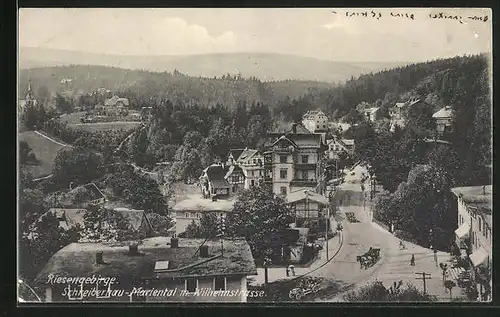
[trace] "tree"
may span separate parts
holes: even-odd
[[[57,95],[56,93],[55,104],[56,107],[60,112],[65,113],[70,113],[72,109],[72,103],[67,99],[65,97],[58,93]]]
[[[28,144],[26,141],[21,141],[19,145],[19,160],[21,165],[30,164],[34,164],[38,163],[38,161],[32,149]]]
[[[354,124],[360,123],[363,119],[363,115],[359,113],[356,109],[351,109],[345,117],[344,115],[343,121],[345,122],[353,125]]]
[[[28,129],[35,130],[41,129],[44,125],[45,122],[49,117],[46,112],[44,107],[38,104],[34,104],[30,103],[25,106],[26,107],[21,116],[21,120]]]
[[[274,195],[270,188],[263,186],[259,186],[240,192],[231,212],[228,215],[226,219],[226,226],[229,235],[241,236],[246,238],[251,248],[252,253],[257,260],[262,260],[266,251],[273,246],[276,242],[280,240],[285,230],[289,228],[289,224],[293,222],[293,218],[290,210],[283,198]]]
[[[102,166],[103,161],[101,156],[93,152],[82,147],[76,147],[69,150],[62,149],[58,152],[54,162],[54,177],[61,186],[67,186],[72,182],[79,184],[85,184],[102,176],[104,172]]]
[[[431,295],[425,294],[417,289],[413,284],[408,283],[404,286],[402,280],[398,283],[394,282],[394,285],[387,289],[381,281],[376,281],[364,286],[359,289],[360,290],[348,292],[344,297],[344,299],[349,302],[369,302],[373,301],[388,302],[430,302],[437,301],[436,297]]]
[[[215,213],[207,213],[202,215],[200,219],[200,223],[198,224],[193,220],[187,227],[185,233],[182,235],[187,238],[205,238],[203,239],[213,238],[216,236],[216,232],[217,224],[220,221]]]
[[[54,214],[48,213],[39,221],[32,225],[29,232],[25,232],[20,238],[19,245],[19,250],[20,276],[28,280],[32,280],[51,256],[62,248],[70,243],[78,241],[79,235],[76,229],[66,231],[59,226],[59,221]]]

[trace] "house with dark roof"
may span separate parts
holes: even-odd
[[[204,198],[210,198],[216,196],[219,198],[228,198],[231,192],[232,186],[226,179],[226,175],[228,171],[227,167],[223,164],[212,164],[203,170],[201,175],[199,179],[200,181],[200,186],[202,190],[202,194]]]
[[[324,196],[311,190],[303,189],[289,193],[285,199],[290,206],[292,213],[295,218],[295,226],[300,227],[315,228],[319,228],[320,223],[320,219],[327,219],[328,217],[329,200]]]
[[[46,202],[52,207],[57,208],[86,208],[90,205],[99,205],[104,204],[107,200],[107,198],[102,191],[98,188],[96,184],[92,183],[89,183],[84,185],[76,187],[67,192],[58,192],[52,193],[45,198]]]
[[[245,239],[224,239],[223,243],[219,241],[205,241],[201,239],[185,239],[161,237],[142,239],[139,243],[135,241],[123,242],[73,243],[63,248],[52,256],[36,278],[34,286],[47,302],[90,302],[94,301],[123,302],[247,302],[247,277],[257,274],[255,263],[249,246]]]
[[[229,154],[227,162],[228,166],[236,165],[242,170],[244,178],[243,181],[243,187],[248,190],[251,187],[259,185],[263,181],[264,171],[263,163],[264,159],[262,154],[258,150],[245,148],[246,149],[231,149]]]
[[[492,242],[493,238],[492,223],[492,185],[479,186],[458,187],[450,189],[457,198],[458,207],[457,209],[458,213],[457,217],[458,227],[455,231],[456,243],[457,247],[462,250],[467,254],[471,264],[471,275],[476,284],[479,293],[482,300],[491,300],[491,294],[492,282],[491,278],[492,262]],[[490,272],[489,277],[485,276],[484,272]]]
[[[133,231],[142,233],[145,237],[150,237],[155,234],[155,230],[144,210],[138,210],[121,207],[116,207],[118,208],[103,209],[102,213],[116,212],[122,215],[125,220]],[[42,215],[38,220],[39,222],[50,213],[58,219],[60,228],[67,230],[76,228],[83,229],[85,228],[85,224],[84,217],[87,212],[87,209],[67,208],[51,208],[48,212]]]
[[[272,185],[274,193],[286,197],[289,192],[304,188],[313,189],[317,187],[319,179],[324,167],[321,159],[327,146],[323,143],[323,135],[320,133],[312,133],[300,124],[293,124],[290,130],[284,131],[267,132],[266,151],[264,154],[264,167],[265,173],[264,182]]]

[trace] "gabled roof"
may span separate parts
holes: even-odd
[[[209,181],[225,180],[224,179],[227,171],[219,164],[213,164],[205,168],[204,172],[207,176]]]
[[[299,190],[294,192],[290,192],[287,196],[286,198],[288,203],[292,203],[304,200],[309,200],[317,202],[324,205],[328,205],[329,202],[327,198],[315,192],[305,189],[303,190]]]
[[[128,256],[128,247],[133,241],[90,243],[73,243],[65,247],[52,256],[36,279],[36,284],[45,284],[49,275],[65,277],[78,277],[99,276],[114,277],[120,280],[126,280],[132,283],[146,279],[167,279],[203,276],[257,275],[256,266],[249,246],[245,239],[224,239],[224,256],[221,256],[221,243],[217,241],[206,241],[205,245],[209,247],[209,258],[201,258],[198,249],[205,239],[179,239],[177,248],[170,248],[170,238],[164,237],[155,237],[142,240],[138,247],[141,256]],[[154,268],[157,261],[169,261],[169,268],[165,272],[159,273],[154,272]],[[103,260],[107,265],[95,265],[96,252],[102,252]]]
[[[287,137],[284,135],[283,135],[280,137],[271,144],[271,146],[273,146],[277,143],[283,140],[285,140],[290,143],[290,144],[296,148],[299,146],[295,143],[295,142],[291,140]]]
[[[238,159],[238,163],[243,163],[247,161],[257,154],[259,151],[255,149],[245,149],[241,154]]]
[[[267,133],[270,135],[280,135],[286,134],[284,135],[293,134],[299,134],[297,135],[304,134],[314,134],[311,132],[300,123],[295,123],[296,131],[296,133],[293,133],[293,124],[290,124],[286,127],[284,127],[278,130],[279,131],[274,131]]]
[[[234,173],[238,173],[244,174],[243,171],[240,166],[236,165],[232,165],[225,169],[226,171],[227,169],[226,175],[225,173],[224,179],[226,179],[232,175]]]
[[[138,230],[141,226],[144,222],[145,223],[149,230],[153,231],[153,228],[144,210],[137,210],[125,208],[121,208],[119,207],[114,209],[114,211],[119,212],[129,223],[134,230]]]
[[[341,142],[348,146],[354,146],[354,139],[341,139]]]
[[[450,107],[444,107],[432,115],[433,118],[452,118],[453,111],[452,110]]]
[[[229,152],[229,156],[233,156],[232,157],[236,162],[240,156],[245,150],[246,149],[230,149]]]
[[[121,98],[115,95],[114,96],[110,98],[105,101],[105,106],[113,106],[117,104],[118,102],[122,102],[124,105],[128,106],[129,104],[129,100],[126,98]]]

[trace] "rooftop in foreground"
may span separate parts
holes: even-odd
[[[191,194],[187,195],[187,199],[183,200],[176,204],[173,208],[174,211],[199,211],[203,212],[216,211],[224,211],[226,212],[231,210],[235,202],[234,196],[230,199],[218,199],[217,201],[213,201],[210,199],[206,199],[202,198],[199,194]]]
[[[204,240],[200,239],[179,239],[178,248],[171,248],[170,243],[171,239],[167,237],[155,237],[142,240],[138,247],[139,255],[128,255],[129,245],[133,242],[73,243],[63,248],[54,255],[37,277],[37,283],[46,283],[50,274],[66,277],[84,277],[94,275],[98,275],[110,277],[115,277],[119,280],[135,281],[152,278],[158,279],[169,278],[181,278],[193,276],[240,275],[256,275],[256,269],[253,257],[248,244],[245,239],[224,240],[224,254],[221,256],[221,243],[217,241],[208,241],[204,244],[210,249],[208,258],[202,258],[197,250]],[[153,270],[157,261],[169,261],[168,269],[160,273]],[[102,258],[105,264],[95,264],[96,252],[102,252]]]

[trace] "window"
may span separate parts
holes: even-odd
[[[216,291],[220,290],[225,291],[226,289],[226,278],[224,277],[218,276],[214,278],[214,290]]]
[[[280,155],[280,163],[287,163],[287,156],[285,155]]]
[[[196,217],[199,218],[200,218],[200,213],[196,213]]]
[[[185,217],[188,218],[189,218],[189,213],[185,213]]]
[[[302,179],[307,180],[308,178],[308,171],[302,171]]]
[[[479,222],[478,228],[480,233],[482,231],[482,227],[481,218],[478,218],[478,224]]]
[[[286,196],[287,194],[287,187],[280,187],[280,189],[281,195]]]
[[[232,182],[235,183],[239,182],[239,176],[235,175],[233,175],[232,178]]]
[[[251,187],[255,186],[255,181],[253,180],[251,180]]]
[[[193,278],[189,278],[185,280],[185,290],[189,292],[194,292],[196,291],[198,282],[197,279]]]
[[[307,155],[302,155],[302,163],[303,163],[307,164],[308,162],[308,160],[309,156]]]
[[[286,179],[287,177],[287,169],[280,169],[280,178],[282,179]]]

